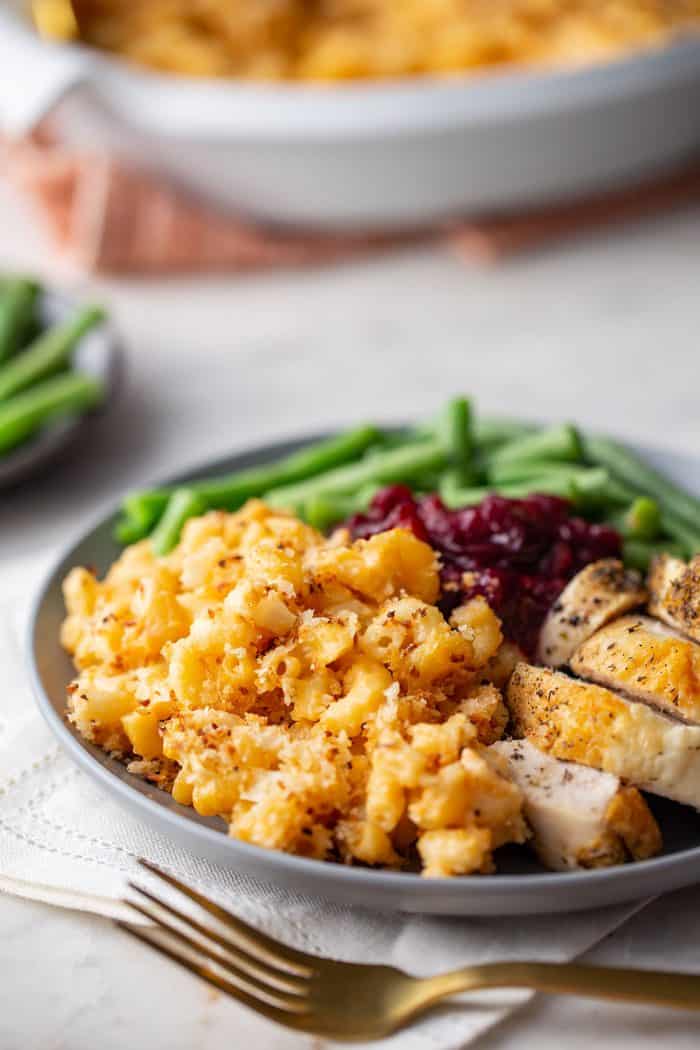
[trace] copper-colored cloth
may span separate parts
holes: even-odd
[[[485,217],[439,227],[432,234],[409,232],[401,234],[326,234],[284,231],[218,212],[143,173],[128,168],[108,157],[84,153],[58,145],[46,134],[37,134],[30,140],[5,145],[8,178],[29,195],[39,211],[57,248],[75,265],[88,272],[110,274],[163,274],[179,272],[233,271],[323,263],[396,247],[411,241],[442,240],[466,260],[492,261],[599,227],[641,218],[695,201],[700,202],[700,161],[671,176],[661,177],[634,188],[547,209],[491,218]]]

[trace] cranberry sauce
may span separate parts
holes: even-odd
[[[395,527],[406,527],[440,553],[443,594],[441,606],[446,613],[464,600],[476,595],[484,595],[503,621],[504,633],[530,656],[534,655],[539,631],[546,614],[567,583],[584,566],[601,558],[621,555],[621,537],[613,529],[572,515],[571,503],[561,498],[534,494],[520,501],[491,495],[475,506],[450,511],[435,494],[415,500],[409,488],[397,484],[379,491],[365,514],[354,515],[347,524],[354,538],[364,538]]]

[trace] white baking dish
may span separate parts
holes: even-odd
[[[225,206],[281,222],[334,226],[421,224],[471,212],[502,211],[527,203],[569,198],[593,190],[620,185],[671,166],[700,147],[700,38],[680,40],[668,46],[601,65],[570,71],[493,73],[446,80],[412,78],[397,82],[343,84],[339,86],[257,85],[233,81],[200,80],[149,73],[90,50],[44,44],[5,4],[0,9],[0,113],[12,129],[21,131],[58,103],[57,120],[68,141],[105,145],[143,166],[167,174],[186,187]]]

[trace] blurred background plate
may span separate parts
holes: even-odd
[[[264,83],[167,75],[145,70],[91,49],[45,43],[17,13],[24,6],[17,0],[0,0],[0,108],[10,129],[25,132],[48,111],[63,142],[104,149],[224,207],[275,222],[337,228],[422,226],[460,216],[563,201],[630,184],[683,163],[700,147],[700,36],[690,36],[606,62],[547,70],[510,67],[447,77],[414,76],[394,80],[333,83]]]
[[[0,458],[0,489],[12,486],[27,480],[48,467],[63,455],[80,455],[80,441],[85,442],[96,417],[108,410],[118,391],[123,370],[123,357],[116,332],[108,319],[83,336],[74,353],[73,360],[78,369],[99,380],[105,388],[105,399],[98,409],[73,417],[63,418],[45,426],[32,438]],[[38,309],[41,328],[64,321],[75,312],[79,302],[61,294],[43,290],[40,294]]]

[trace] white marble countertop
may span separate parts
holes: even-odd
[[[97,427],[88,448],[74,450],[71,459],[31,486],[1,495],[0,542],[1,555],[30,552],[63,540],[128,487],[149,477],[246,445],[364,417],[398,419],[432,412],[450,391],[471,391],[485,410],[536,417],[569,417],[653,443],[695,452],[699,441],[700,211],[696,210],[588,240],[491,270],[466,268],[447,255],[425,251],[320,271],[199,280],[97,282],[78,291],[104,300],[112,310],[127,346],[128,378],[121,400]],[[145,951],[105,921],[5,897],[0,900],[0,1043],[3,1050],[85,1050],[148,1046],[152,1050],[225,1050],[248,1043],[258,1050],[318,1050],[320,1043],[270,1027]],[[697,1046],[697,1019],[652,1009],[634,1010],[565,999],[537,1002],[480,1042],[481,1050],[609,1047],[623,1050],[684,1050]],[[631,965],[642,943],[647,965],[673,966],[673,928],[693,914],[700,935],[700,892],[687,891],[660,902],[591,955],[600,961]],[[46,251],[18,201],[0,186],[0,265],[43,269]],[[658,958],[649,956],[649,931],[657,931]]]

